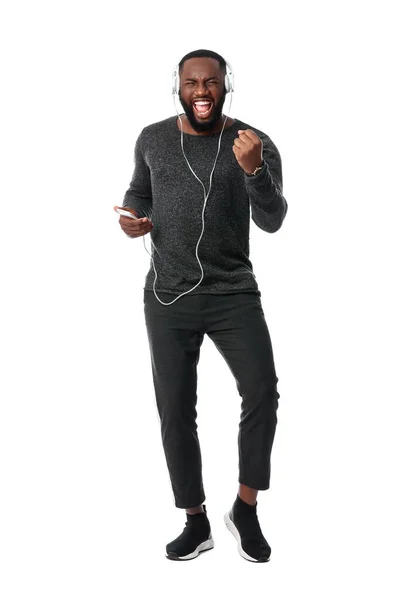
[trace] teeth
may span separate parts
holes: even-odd
[[[212,102],[210,101],[194,101],[193,103],[194,109],[198,115],[200,115],[203,117],[208,117],[209,114],[211,114],[212,108]],[[206,110],[199,111],[199,107],[201,106],[205,107],[207,106]]]

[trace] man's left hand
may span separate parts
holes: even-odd
[[[256,168],[262,165],[263,159],[262,151],[263,149],[262,141],[253,130],[249,129],[238,131],[239,137],[234,139],[234,144],[232,148],[238,163],[247,174],[252,174]]]

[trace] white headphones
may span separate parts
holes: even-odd
[[[179,68],[179,62],[173,72],[172,92],[176,111],[181,124],[181,143],[182,151],[190,170],[203,187],[204,193],[204,203],[202,215],[203,228],[199,239],[196,246],[196,256],[202,271],[202,276],[198,283],[186,292],[182,293],[169,303],[163,302],[157,295],[155,288],[157,277],[157,273],[155,268],[153,256],[148,252],[143,238],[144,245],[146,250],[151,257],[155,276],[153,284],[153,290],[156,297],[161,304],[170,305],[184,295],[190,292],[200,284],[204,276],[204,272],[198,256],[198,247],[204,231],[204,213],[207,200],[211,190],[212,181],[212,177],[220,150],[221,139],[225,124],[228,118],[228,114],[226,117],[219,137],[218,150],[210,176],[210,186],[207,195],[204,185],[194,172],[190,165],[183,148],[183,124],[178,110],[176,104],[176,96],[178,96],[180,87]],[[225,91],[231,93],[230,100],[229,113],[232,101],[232,93],[234,90],[234,82],[232,69],[226,60],[226,74],[224,80]],[[159,252],[150,236],[152,244],[157,252]]]

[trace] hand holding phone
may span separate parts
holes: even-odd
[[[115,206],[114,209],[117,212],[121,215],[129,217],[129,218],[138,219],[138,217],[136,216],[131,212],[125,209]]]
[[[119,223],[124,233],[130,237],[140,237],[150,232],[153,228],[153,224],[150,219],[146,217],[142,218],[138,218],[136,211],[122,207],[114,206],[114,210],[120,214]]]

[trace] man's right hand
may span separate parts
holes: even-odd
[[[133,219],[129,217],[120,215],[119,222],[122,230],[130,237],[134,238],[143,236],[150,232],[154,227],[152,222],[147,217],[139,219]],[[138,214],[134,209],[126,207],[122,207],[126,210],[133,213],[137,218]]]

